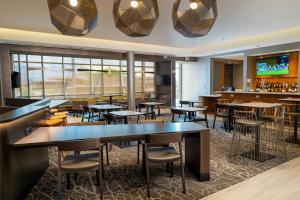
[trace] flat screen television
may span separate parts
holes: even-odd
[[[265,76],[288,75],[289,73],[289,56],[287,55],[280,55],[282,56],[267,57],[261,58],[257,58],[256,63],[256,75],[259,76]]]
[[[156,86],[166,86],[171,85],[171,75],[156,75],[156,79],[155,83],[156,81]]]

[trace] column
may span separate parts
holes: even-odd
[[[134,62],[135,58],[134,57],[134,52],[128,52],[127,55],[127,87],[128,105],[128,109],[130,110],[134,110],[136,109],[135,100],[135,77]]]

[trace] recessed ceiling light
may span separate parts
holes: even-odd
[[[78,0],[69,0],[70,5],[73,7],[77,7],[78,5]]]
[[[192,2],[190,3],[190,7],[193,11],[194,10],[198,8],[198,3],[196,2]]]
[[[132,0],[130,4],[132,8],[137,8],[138,6],[138,1],[136,0]]]

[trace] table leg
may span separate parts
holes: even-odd
[[[128,117],[126,115],[124,118],[124,124],[128,124]]]
[[[199,181],[209,181],[210,179],[210,132],[208,129],[207,131],[203,131],[198,133],[195,133],[187,134],[185,138],[185,163],[186,167],[190,170],[193,175],[196,176]]]
[[[158,110],[158,116],[162,115],[161,114],[160,109],[160,105],[157,106]]]

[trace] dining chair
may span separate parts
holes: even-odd
[[[181,108],[182,107],[185,106],[183,105],[190,107],[191,107],[191,102],[189,101],[182,101],[182,99],[179,103]]]
[[[206,124],[207,128],[209,128],[207,114],[208,107],[206,106],[201,106],[199,107],[204,109],[202,111],[198,111],[198,113],[201,113],[202,115],[203,116],[197,115],[197,111],[196,113],[194,117],[193,116],[193,120],[195,123],[204,121]]]
[[[215,125],[217,117],[221,117],[223,119],[223,123],[224,125],[225,131],[230,130],[229,113],[229,108],[228,106],[224,104],[221,104],[217,103],[219,104],[215,104],[215,112],[213,124],[213,130],[215,127]]]
[[[163,119],[156,119],[154,120],[139,120],[139,124],[164,124],[165,122],[165,120]],[[140,146],[144,144],[144,141],[140,141],[139,139],[137,147],[137,164],[141,163],[140,162]]]
[[[71,102],[72,108],[72,112],[74,116],[78,116],[82,114],[83,114],[84,110],[85,109],[83,108],[88,106],[88,101],[73,101]]]
[[[58,145],[58,199],[61,199],[61,177],[62,173],[81,172],[83,171],[96,170],[96,177],[98,188],[99,186],[100,199],[103,199],[102,182],[102,160],[101,162],[102,154],[102,148],[101,144],[100,139],[93,139],[89,140],[83,140],[73,141],[59,142]],[[63,158],[63,154],[71,151],[86,152],[87,153],[81,154],[68,155]],[[91,149],[98,149],[98,153],[88,153]]]
[[[177,114],[178,115],[179,119],[182,114],[184,117],[184,122],[186,122],[187,117],[187,113],[185,111],[171,108],[172,118],[172,122],[176,122],[175,118]]]
[[[147,197],[150,198],[150,180],[149,167],[150,163],[169,163],[171,167],[172,165],[171,171],[172,176],[173,174],[173,162],[178,161],[179,159],[180,162],[183,193],[185,194],[186,192],[185,176],[184,169],[183,159],[182,144],[182,134],[180,133],[173,133],[171,134],[154,134],[146,135],[145,143],[144,147],[145,161],[146,174],[147,186]],[[179,147],[179,152],[172,146],[169,144],[174,144],[177,143]]]
[[[106,122],[104,121],[101,121],[97,122],[85,122],[71,123],[67,125],[69,126],[93,126],[102,125],[106,125]],[[108,145],[110,144],[106,143],[101,143],[102,147],[103,147],[102,150],[102,156],[103,154],[104,147],[105,145],[106,154],[106,158],[107,164],[109,167],[109,156],[108,152],[109,152],[108,148],[109,150]],[[102,166],[104,167],[103,163],[104,161],[103,157],[102,159]]]

